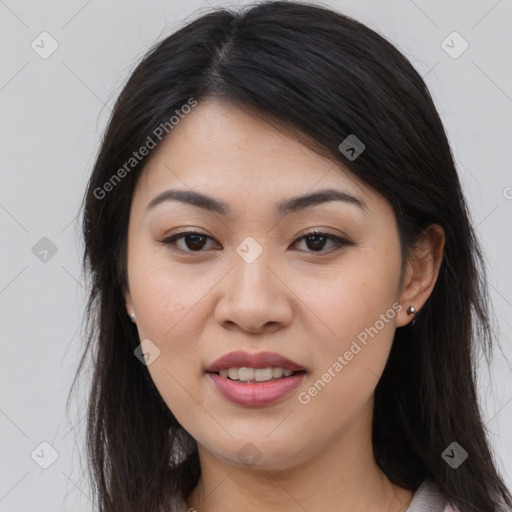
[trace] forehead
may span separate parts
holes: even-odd
[[[159,194],[170,188],[208,193],[212,196],[229,199],[229,203],[235,203],[234,208],[254,208],[262,202],[273,202],[321,189],[335,189],[359,198],[371,206],[379,198],[377,193],[368,187],[342,166],[313,151],[291,136],[289,132],[270,124],[255,111],[242,109],[224,101],[214,100],[206,102],[201,102],[179,121],[172,130],[152,152],[137,183],[134,200],[138,208],[144,208]]]

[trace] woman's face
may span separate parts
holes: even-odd
[[[370,430],[373,392],[389,355],[395,328],[410,321],[405,311],[409,303],[400,305],[400,247],[394,213],[388,201],[344,170],[258,118],[231,105],[217,101],[198,104],[155,149],[136,186],[129,222],[127,311],[136,313],[136,326],[147,357],[148,369],[163,399],[183,427],[197,440],[201,452],[235,465],[254,464],[267,469],[284,469],[307,461],[340,443],[367,443]],[[224,377],[226,372],[236,379],[237,371],[225,369],[224,376],[206,371],[217,359],[236,350],[253,355],[268,351],[293,361],[303,371],[288,377],[277,368],[287,365],[275,357],[251,362],[260,372],[238,371],[238,381]],[[197,200],[165,199],[148,208],[152,199],[169,190],[208,196],[215,207],[201,206]],[[329,189],[348,196],[321,201],[297,201],[280,210],[278,206],[298,197]],[[200,233],[165,244],[162,240],[188,230]],[[251,363],[232,360],[223,365],[249,367]],[[244,382],[250,379],[267,379],[272,375],[283,377],[272,381]],[[323,234],[303,237],[314,230]]]

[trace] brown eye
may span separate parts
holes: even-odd
[[[205,235],[195,234],[190,234],[183,237],[183,239],[188,249],[194,250],[193,251],[202,249],[205,243],[207,237]]]
[[[180,250],[184,252],[201,252],[205,245],[207,240],[212,238],[202,233],[198,232],[189,231],[175,234],[161,241],[160,242],[171,247],[174,251],[174,246],[178,248],[175,250]],[[180,248],[177,242],[183,239],[184,243]]]
[[[321,253],[332,252],[331,250],[323,250],[327,243],[331,241],[334,246],[334,251],[348,245],[354,245],[347,240],[346,240],[334,235],[315,231],[307,233],[296,240],[299,242],[304,240],[306,243],[306,247],[311,250],[306,252],[317,252]]]

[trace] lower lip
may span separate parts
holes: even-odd
[[[300,384],[306,373],[302,372],[288,377],[266,382],[242,383],[222,377],[215,373],[207,373],[220,393],[227,399],[236,404],[247,406],[261,406],[271,404],[278,401],[290,393]]]

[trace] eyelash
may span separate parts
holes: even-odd
[[[353,243],[347,240],[331,234],[314,230],[304,234],[293,242],[296,243],[311,236],[320,236],[328,239],[335,243],[335,247],[331,250],[311,251],[305,251],[311,254],[328,254],[339,251],[346,246],[354,245]],[[211,237],[203,233],[195,231],[185,231],[157,241],[169,247],[170,250],[186,253],[197,253],[206,252],[203,250],[199,250],[195,251],[191,250],[183,250],[176,247],[176,242],[181,239],[189,235],[197,235],[212,239]]]

